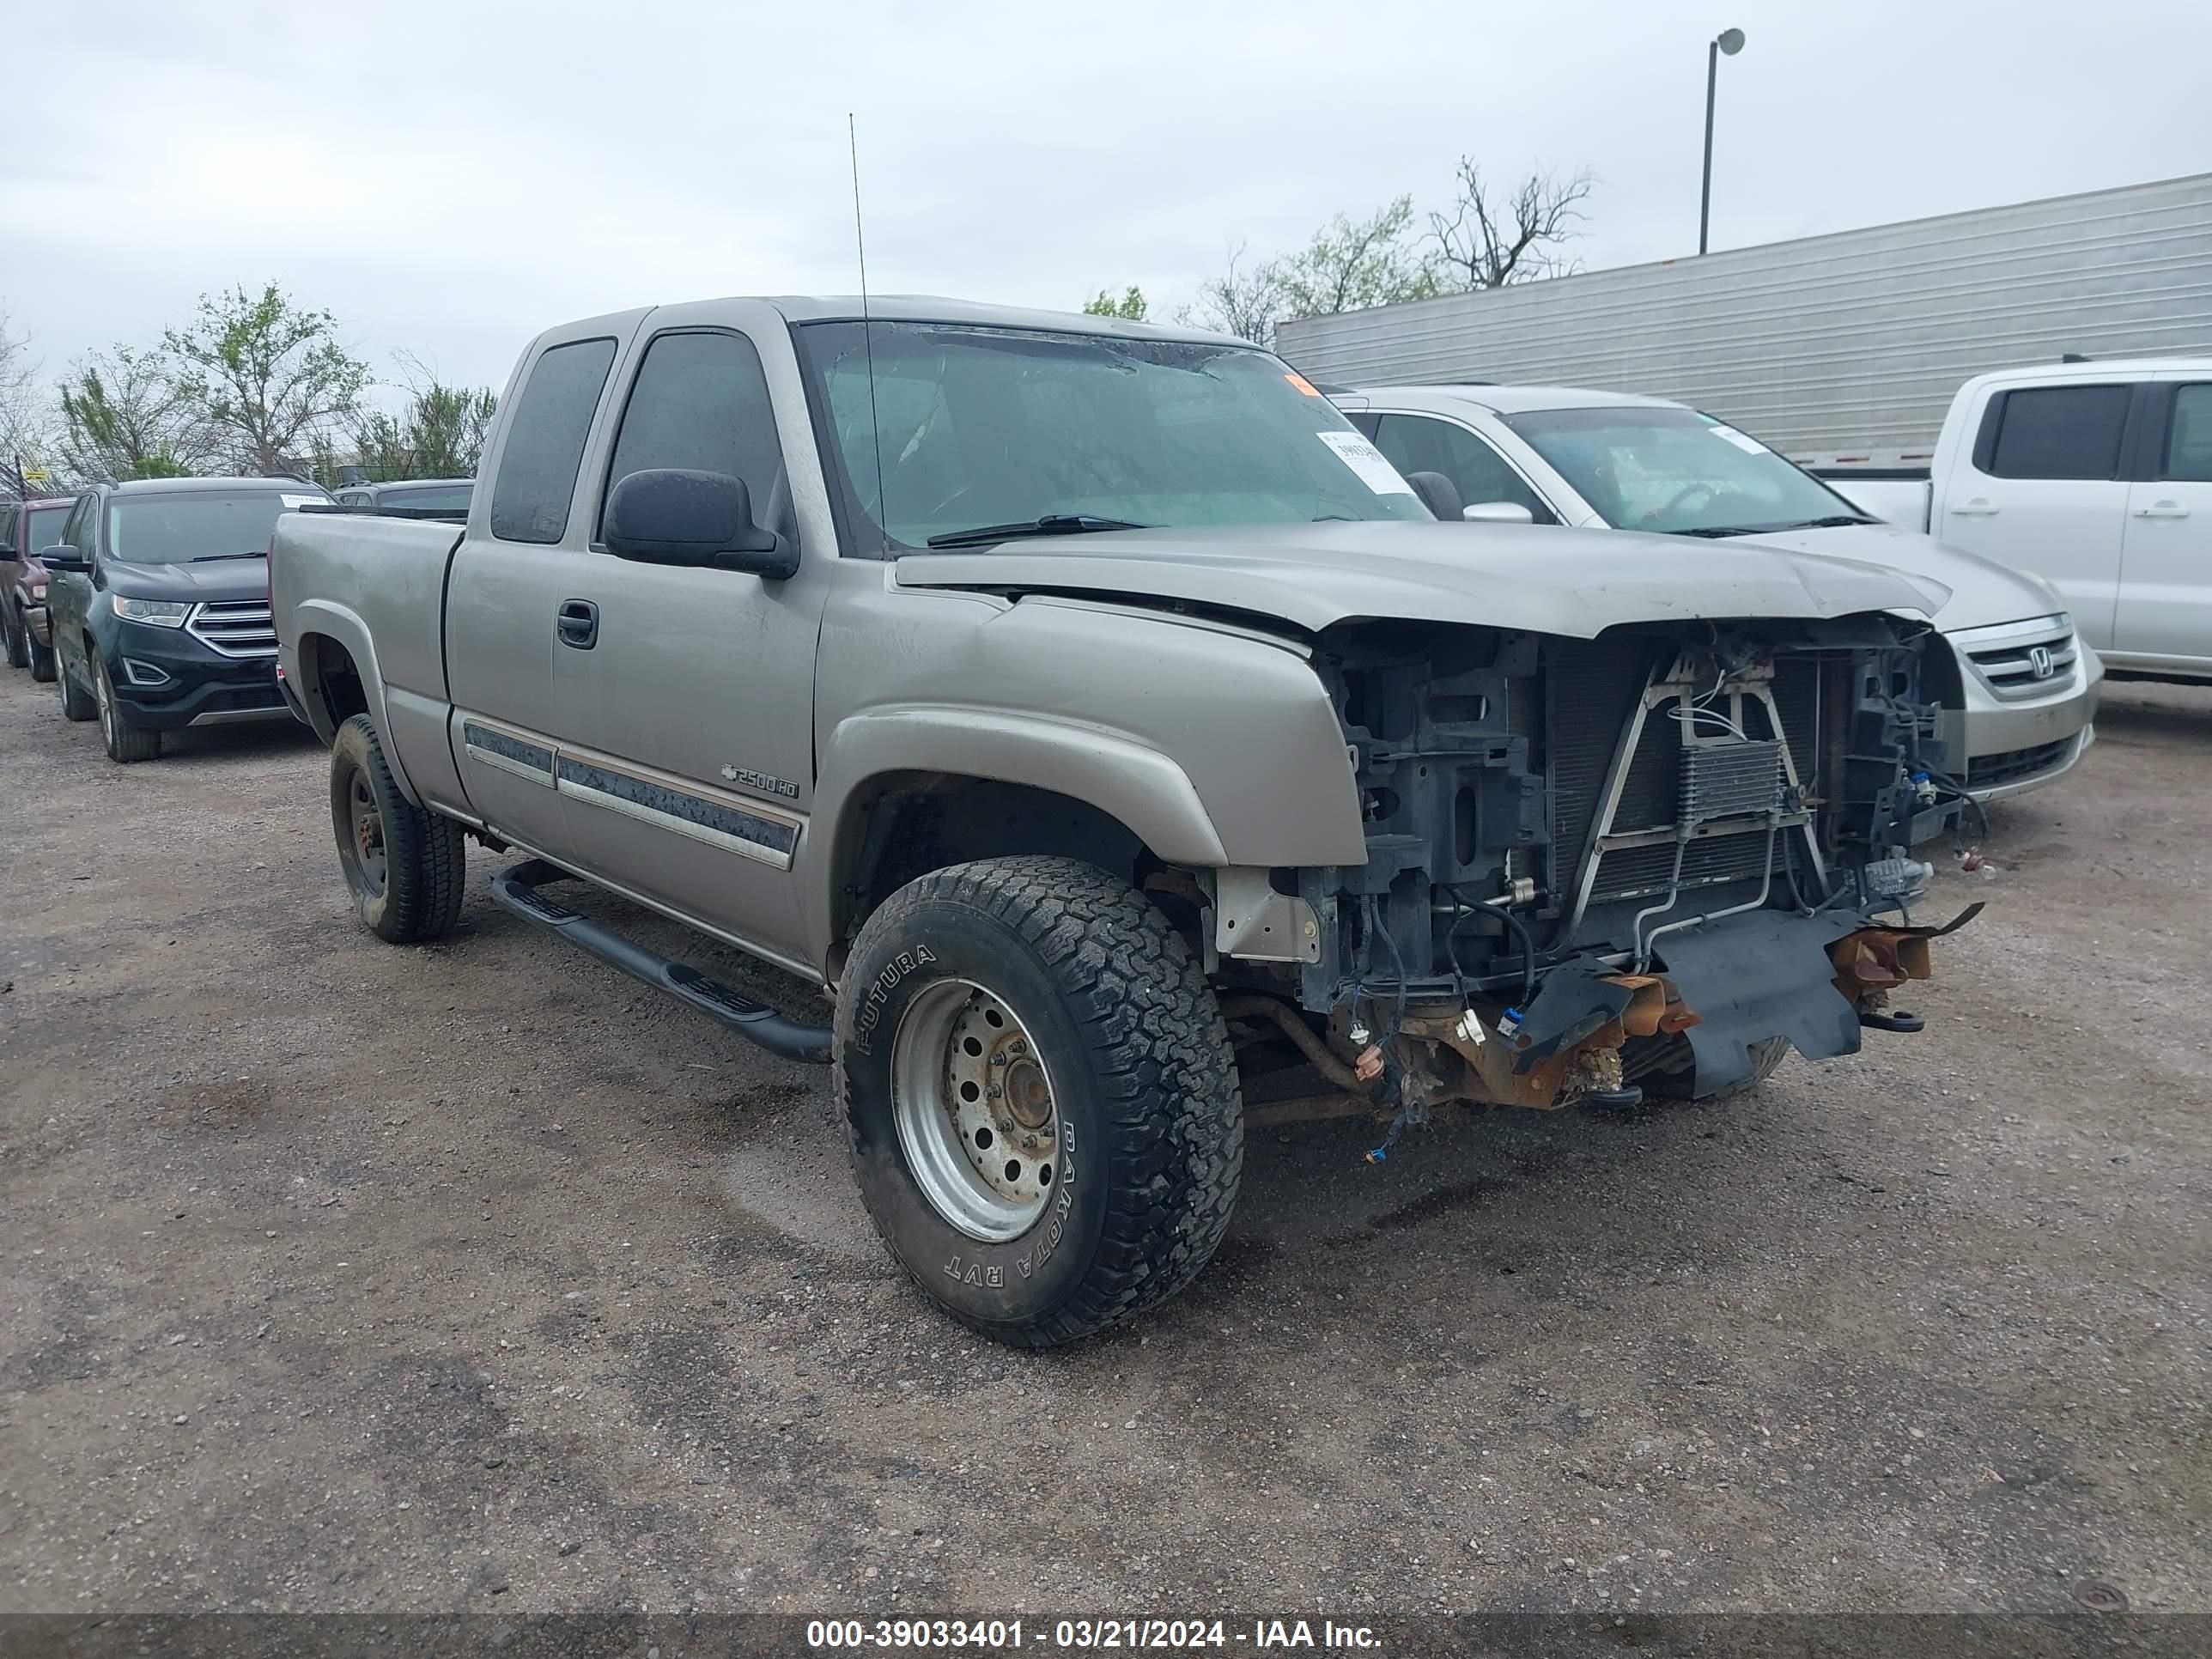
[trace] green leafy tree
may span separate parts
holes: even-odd
[[[109,482],[136,478],[191,476],[210,465],[211,447],[204,424],[191,399],[179,386],[173,362],[165,353],[119,345],[78,362],[58,391],[62,422],[60,459],[71,473],[86,480]]]
[[[1432,297],[1441,291],[1436,268],[1412,239],[1413,211],[1411,196],[1401,196],[1364,219],[1355,221],[1341,212],[1316,231],[1305,246],[1272,263],[1287,316],[1299,318],[1330,314]]]
[[[234,470],[268,476],[290,471],[303,465],[301,457],[354,415],[370,378],[368,367],[343,349],[332,314],[298,305],[272,282],[255,295],[242,286],[201,299],[194,322],[164,336],[163,347],[179,363],[178,386]]]
[[[404,409],[397,414],[378,410],[357,415],[350,425],[356,462],[373,481],[413,477],[471,477],[480,464],[483,445],[496,410],[497,398],[489,388],[448,386],[408,360],[416,376]]]
[[[1131,283],[1118,298],[1110,290],[1103,289],[1081,308],[1085,314],[1139,321],[1147,319],[1148,302],[1139,287]]]

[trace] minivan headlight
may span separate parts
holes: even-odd
[[[191,603],[153,600],[118,595],[112,599],[115,615],[121,619],[167,628],[182,628],[192,609]]]

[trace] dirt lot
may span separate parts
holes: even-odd
[[[1255,1135],[1232,1237],[1200,1285],[1151,1320],[1068,1352],[1026,1357],[969,1338],[922,1305],[876,1246],[824,1115],[825,1078],[762,1056],[675,1006],[534,936],[477,891],[448,943],[394,950],[351,924],[334,866],[320,751],[302,733],[226,733],[126,770],[23,674],[0,678],[0,1610],[240,1608],[1320,1611],[1608,1607],[2061,1610],[2084,1577],[2118,1584],[2137,1609],[2211,1608],[2212,1072],[2203,974],[2212,957],[2212,692],[2117,688],[2092,757],[2069,785],[1996,811],[1994,881],[1948,874],[1936,909],[1986,897],[1990,914],[1942,946],[1928,1033],[1818,1067],[1796,1060],[1757,1095],[1717,1108],[1454,1116],[1372,1168],[1361,1126],[1325,1122]]]

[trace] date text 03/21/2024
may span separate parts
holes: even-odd
[[[1300,1649],[1378,1650],[1382,1643],[1370,1627],[1302,1620],[1253,1620],[1248,1626],[1233,1626],[1222,1619],[1063,1619],[1025,1626],[1023,1620],[830,1620],[809,1621],[806,1643],[812,1649],[944,1649],[1018,1650],[1028,1644],[1058,1650],[1168,1650],[1243,1647],[1256,1650]]]

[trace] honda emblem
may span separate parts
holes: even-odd
[[[2052,678],[2055,667],[2052,653],[2048,647],[2039,645],[2029,648],[2028,658],[2033,678],[2039,682]]]

